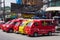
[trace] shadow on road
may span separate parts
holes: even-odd
[[[56,36],[60,36],[60,35],[56,35],[58,34],[50,36],[46,35],[41,35],[36,37],[51,37]],[[33,38],[35,38],[34,36]]]

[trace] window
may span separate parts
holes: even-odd
[[[33,23],[34,22],[30,22],[26,25],[29,27],[31,27]]]
[[[15,23],[11,23],[14,25],[18,22],[13,22]]]
[[[28,24],[27,22],[26,25]]]
[[[42,25],[45,26],[48,24],[44,21],[42,21]]]
[[[15,25],[17,22],[13,22],[9,23]]]
[[[52,21],[42,21],[42,25],[45,26],[49,26],[53,25]]]
[[[57,3],[56,1],[56,6],[60,6],[60,1],[58,1]]]
[[[51,6],[55,6],[57,5],[53,2],[52,2],[48,5]]]
[[[38,26],[38,22],[35,22],[34,25],[37,26]]]
[[[54,24],[50,21],[46,23],[48,24],[46,25],[50,25],[50,26]]]
[[[4,24],[9,24],[11,22],[9,21]]]
[[[22,22],[21,26],[22,26],[26,23]]]
[[[50,0],[49,6],[60,6],[60,0],[52,0],[51,2]]]
[[[18,26],[20,23],[21,22],[18,22],[14,25]]]

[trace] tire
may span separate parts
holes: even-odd
[[[34,37],[38,37],[38,33],[34,33],[33,37],[34,35]]]
[[[7,32],[13,33],[13,29],[11,29]]]
[[[5,30],[2,31],[5,32]]]
[[[49,31],[48,36],[52,36],[52,32],[50,32]]]

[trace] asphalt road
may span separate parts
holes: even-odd
[[[60,40],[60,33],[56,33],[52,35],[54,36],[46,36],[34,37],[29,37],[25,35],[17,34],[13,33],[9,33],[3,32],[1,29],[0,31],[0,40]]]

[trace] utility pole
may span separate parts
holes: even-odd
[[[2,4],[1,0],[0,1],[0,12],[1,10],[1,4]]]
[[[3,0],[3,19],[5,22],[5,0]]]

